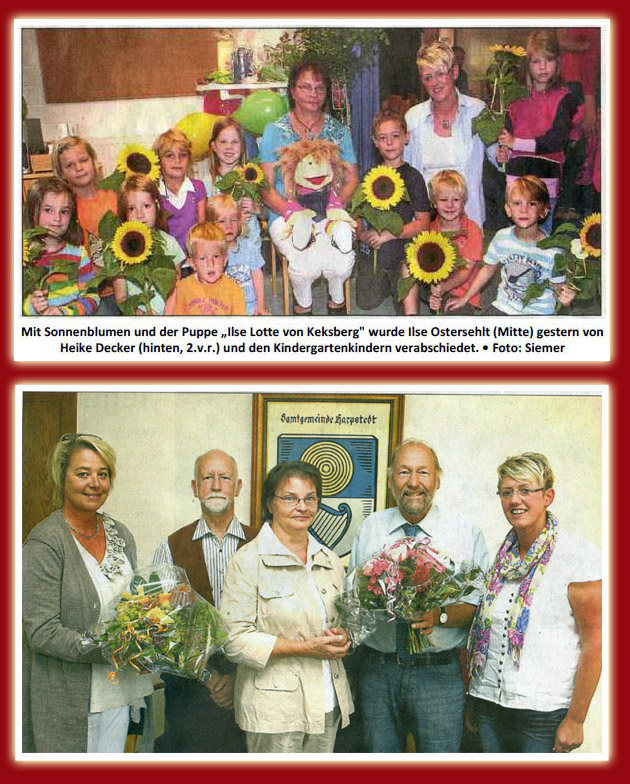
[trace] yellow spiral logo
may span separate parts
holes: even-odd
[[[300,459],[317,467],[322,475],[322,491],[324,496],[329,497],[336,496],[349,485],[353,475],[353,464],[351,456],[345,448],[336,442],[326,441],[321,441],[311,445],[305,450]]]

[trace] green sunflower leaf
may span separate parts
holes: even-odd
[[[118,191],[122,185],[125,179],[125,173],[116,168],[112,173],[103,179],[97,184],[97,188]]]

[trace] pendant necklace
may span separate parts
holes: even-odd
[[[310,126],[303,122],[294,112],[292,116],[299,124],[305,128],[307,132],[306,137],[307,140],[314,140],[315,138],[314,128],[319,124],[321,118],[319,116],[314,123]]]
[[[94,533],[90,535],[85,534],[78,530],[74,527],[64,518],[65,522],[72,531],[79,536],[87,540],[91,540],[96,537],[100,529],[100,525],[98,516],[97,515],[96,526]]]

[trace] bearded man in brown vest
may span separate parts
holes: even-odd
[[[223,451],[213,449],[197,458],[191,484],[194,495],[200,502],[201,516],[198,520],[174,532],[155,550],[154,563],[172,563],[185,569],[192,588],[218,608],[228,563],[238,548],[254,537],[258,531],[239,522],[234,513],[234,503],[241,490],[242,484],[235,460]],[[244,734],[234,721],[233,696],[236,667],[228,662],[221,653],[210,659],[205,683],[164,674],[167,730],[156,740],[155,751],[162,753],[233,753],[246,752]]]

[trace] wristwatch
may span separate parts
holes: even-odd
[[[440,607],[440,613],[438,621],[439,625],[443,625],[447,622],[448,618],[448,616],[445,608],[444,607]]]

